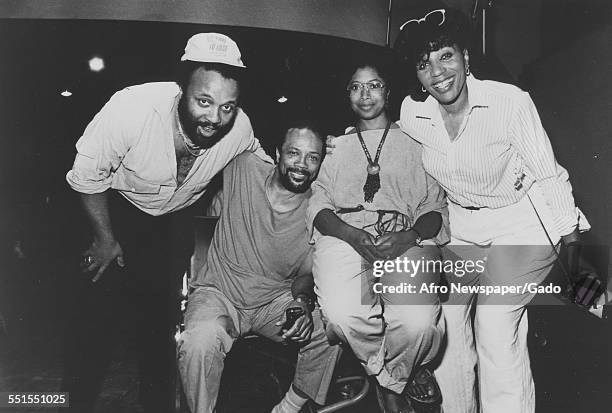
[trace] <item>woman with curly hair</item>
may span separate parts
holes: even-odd
[[[435,372],[444,394],[444,409],[450,412],[476,412],[475,369],[477,364],[481,411],[488,413],[527,413],[535,411],[535,394],[527,344],[528,324],[526,306],[535,295],[518,287],[529,284],[539,284],[546,278],[556,258],[552,245],[556,245],[562,240],[573,252],[580,241],[578,233],[589,228],[588,223],[575,204],[567,171],[557,163],[551,144],[529,94],[510,84],[478,79],[472,74],[468,44],[469,29],[466,16],[455,10],[441,7],[403,23],[395,48],[406,65],[410,77],[417,76],[419,90],[403,101],[400,119],[401,129],[422,144],[424,169],[447,191],[451,240],[448,249],[459,259],[486,259],[485,271],[462,276],[447,274],[451,285],[514,287],[513,293],[504,295],[479,293],[451,294],[443,309],[447,324],[447,344],[441,364]],[[469,311],[477,300],[473,329]]]

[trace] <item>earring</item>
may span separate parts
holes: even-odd
[[[469,76],[470,74],[470,69],[468,65],[466,68],[466,76]]]
[[[422,86],[421,89],[422,92],[425,93],[427,92],[424,86]]]

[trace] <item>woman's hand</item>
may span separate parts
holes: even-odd
[[[400,256],[409,249],[417,245],[416,240],[418,237],[417,231],[411,230],[406,231],[393,232],[382,235],[374,242],[378,250],[385,255],[385,259],[394,259]]]
[[[384,253],[380,251],[376,244],[376,238],[372,235],[364,230],[353,227],[349,235],[345,240],[368,262],[372,263],[379,260],[384,260],[386,257]]]
[[[338,137],[336,137],[332,135],[327,135],[326,142],[326,154],[330,155],[332,154],[334,150],[336,145],[334,144],[334,140]]]
[[[582,243],[579,231],[576,228],[572,233],[562,236],[563,243],[567,248],[567,252],[569,271],[570,276],[574,278],[578,277],[580,257]]]

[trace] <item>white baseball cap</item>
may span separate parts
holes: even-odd
[[[200,33],[193,36],[189,39],[185,48],[185,52],[181,58],[181,61],[189,61],[215,63],[219,63],[237,67],[246,68],[241,59],[241,54],[237,45],[232,39],[225,35],[217,33]]]

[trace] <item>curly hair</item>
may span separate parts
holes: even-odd
[[[357,55],[352,57],[347,68],[345,77],[347,85],[357,70],[369,67],[375,70],[387,86],[387,90],[392,89],[395,82],[395,56],[389,49],[380,49],[373,51],[365,51]]]
[[[408,73],[414,73],[414,95],[420,95],[420,84],[416,78],[415,65],[423,61],[427,61],[431,52],[439,50],[445,47],[457,47],[461,50],[470,50],[473,39],[472,32],[467,17],[457,9],[444,8],[444,22],[440,24],[432,19],[428,19],[417,23],[409,23],[401,30],[394,44],[394,49],[401,64]]]

